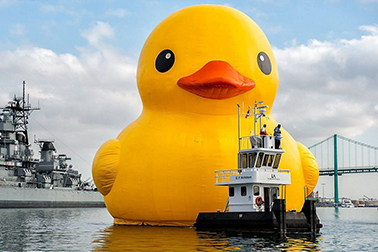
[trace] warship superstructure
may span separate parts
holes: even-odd
[[[27,126],[30,114],[34,111],[39,109],[39,107],[34,108],[30,105],[29,100],[25,101],[25,81],[23,84],[23,93],[22,97],[15,97],[5,107],[1,108],[0,117],[0,208],[23,207],[101,207],[105,206],[102,195],[94,187],[93,183],[81,180],[81,174],[67,161],[72,160],[67,155],[58,153],[54,145],[54,140],[43,139],[34,139],[34,143],[40,147],[40,158],[35,158],[29,139]]]

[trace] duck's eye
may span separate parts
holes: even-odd
[[[159,54],[156,59],[155,66],[158,71],[162,73],[166,72],[171,69],[174,64],[175,58],[174,54],[171,50],[167,49],[166,49],[159,53]]]
[[[270,74],[272,69],[270,60],[267,54],[263,52],[260,52],[257,57],[257,62],[260,69],[265,75],[269,75]]]

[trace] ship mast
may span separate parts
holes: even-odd
[[[26,144],[28,145],[29,144],[27,128],[27,119],[25,111],[25,84],[26,84],[24,79],[23,84],[23,89],[22,106],[23,116],[24,128],[24,132],[26,140]]]
[[[40,108],[32,108],[30,104],[25,102],[25,86],[26,84],[24,80],[23,83],[23,94],[22,98],[20,98],[14,97],[13,101],[7,108],[11,110],[13,115],[13,123],[16,132],[21,132],[23,133],[25,137],[26,145],[29,145],[28,130],[27,126],[28,122],[28,116],[35,110],[40,110]]]

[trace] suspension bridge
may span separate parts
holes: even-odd
[[[362,143],[336,134],[314,145],[309,147],[310,150],[314,155],[318,162],[319,168],[319,176],[334,176],[334,197],[335,203],[339,203],[338,190],[338,177],[343,174],[362,173],[369,173],[378,172],[378,147],[377,147]]]

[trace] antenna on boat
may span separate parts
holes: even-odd
[[[269,106],[267,105],[263,105],[262,104],[265,102],[263,101],[255,101],[255,104],[253,108],[252,107],[248,105],[248,112],[245,114],[247,119],[248,116],[250,116],[250,111],[253,111],[254,123],[254,130],[253,135],[256,136],[257,134],[256,124],[258,119],[260,119],[260,129],[262,125],[261,117],[266,117],[266,115],[265,114]],[[240,104],[237,104],[238,108],[238,134],[239,148],[239,152],[241,149],[241,115],[242,113]],[[243,108],[242,108],[244,111],[244,104],[243,102]]]
[[[22,105],[22,111],[23,111],[22,113],[24,125],[24,132],[26,139],[27,143],[29,142],[27,132],[27,125],[26,127],[27,122],[25,110],[25,87],[26,83],[24,79],[23,82],[23,88]]]
[[[261,117],[266,117],[265,112],[267,111],[268,105],[258,106],[264,103],[264,101],[255,101],[255,104],[253,109],[249,106],[250,109],[253,110],[254,114],[254,136],[256,136],[256,124],[258,119],[260,119],[260,129],[262,125]]]
[[[25,108],[25,86],[26,84],[24,79],[23,84],[23,95],[22,99],[23,107],[23,111]]]
[[[16,94],[14,98],[14,99],[11,103],[7,108],[11,109],[14,114],[13,117],[13,125],[14,123],[16,133],[18,132],[22,133],[25,137],[26,145],[29,145],[28,132],[28,128],[27,126],[28,122],[28,118],[32,111],[37,110],[39,110],[39,108],[31,108],[30,104],[29,103],[29,96],[28,98],[28,102],[26,103],[25,99],[25,95],[26,83],[24,79],[23,84],[23,93],[21,98],[16,97]]]

